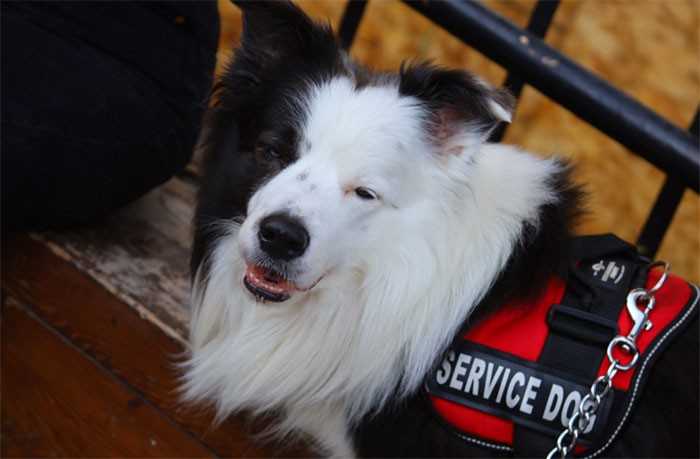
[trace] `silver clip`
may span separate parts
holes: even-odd
[[[655,298],[643,289],[635,289],[628,294],[626,304],[627,310],[633,320],[634,324],[630,333],[626,336],[635,342],[642,329],[649,330],[653,327],[652,321],[648,320],[648,313],[653,309],[655,302]],[[643,312],[636,301],[645,296],[648,302]]]

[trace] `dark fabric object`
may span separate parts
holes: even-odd
[[[219,29],[216,1],[191,2],[2,2],[2,192],[3,230],[54,227],[86,222],[100,217],[138,197],[180,171],[190,159],[213,76]]]

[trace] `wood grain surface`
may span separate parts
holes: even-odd
[[[85,357],[81,351],[33,318],[29,311],[11,298],[6,298],[3,305],[2,334],[3,368],[2,403],[2,457],[18,456],[31,457],[47,456],[84,457],[88,456],[155,457],[187,456],[192,457],[214,457],[207,447],[184,432],[138,394]]]
[[[194,184],[175,178],[104,220],[83,228],[38,234],[33,236],[48,245],[58,255],[85,272],[120,299],[138,310],[141,315],[156,323],[170,336],[184,342],[188,319],[190,222],[193,214],[195,189]]]
[[[139,313],[116,297],[99,283],[67,261],[58,257],[41,242],[22,236],[10,240],[3,254],[3,292],[31,306],[32,313],[100,367],[164,414],[175,424],[219,456],[244,457],[307,456],[309,452],[298,444],[257,446],[252,440],[252,436],[261,426],[246,424],[241,418],[229,418],[220,427],[212,424],[213,414],[204,408],[188,409],[178,399],[178,374],[176,366],[185,350],[179,341],[167,336],[154,324],[142,318]],[[21,366],[14,353],[3,361],[3,391],[21,391],[22,379],[31,382],[35,380]],[[31,338],[24,340],[15,330],[15,314],[3,317],[3,332],[7,328],[11,333],[3,334],[3,354],[7,343],[20,349],[23,345],[45,359],[53,355],[49,349],[37,350]],[[86,394],[90,394],[90,383],[82,380],[83,367],[76,369],[70,367],[58,377],[60,384],[73,384]],[[26,410],[15,415],[23,421],[3,427],[3,438],[15,431],[21,436],[31,432],[31,420],[25,419],[30,413]],[[45,416],[50,425],[55,414],[39,408],[47,401],[36,399],[32,409],[36,416]],[[35,451],[26,449],[12,450],[32,456],[51,450],[52,445],[41,443],[45,449]],[[163,455],[188,456],[190,451],[184,449],[180,452]],[[135,455],[147,455],[147,451],[135,450]],[[47,430],[40,433],[42,439],[51,433]],[[89,454],[69,454],[67,450],[61,455],[78,456]],[[90,402],[75,399],[77,405]],[[33,391],[23,395],[30,400]],[[14,375],[15,369],[26,376]]]

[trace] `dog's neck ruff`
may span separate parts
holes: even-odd
[[[475,305],[483,298],[504,268],[526,225],[536,229],[542,206],[556,203],[556,192],[548,187],[562,167],[556,160],[535,158],[508,146],[486,144],[474,157],[447,159],[464,163],[448,167],[443,202],[420,203],[415,220],[399,240],[385,241],[381,246],[369,248],[355,265],[332,270],[314,290],[277,305],[258,304],[240,284],[245,267],[236,242],[237,228],[233,227],[219,241],[207,260],[208,269],[197,272],[192,296],[193,310],[191,329],[192,356],[186,365],[185,396],[189,399],[215,401],[219,419],[240,410],[260,413],[273,409],[287,414],[278,426],[280,434],[296,428],[292,413],[318,409],[341,414],[348,426],[385,405],[387,401],[410,394],[416,390]]]

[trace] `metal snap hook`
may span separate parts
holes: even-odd
[[[642,329],[647,330],[651,329],[653,324],[648,319],[648,312],[653,309],[655,302],[655,298],[648,292],[642,289],[635,289],[628,294],[626,304],[627,310],[634,324],[628,336],[633,342],[636,341],[636,338]],[[647,301],[646,307],[644,311],[641,310],[638,303],[641,301]]]

